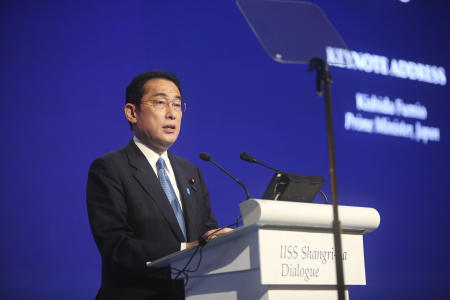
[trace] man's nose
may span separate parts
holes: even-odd
[[[174,108],[172,103],[168,103],[166,107],[166,116],[170,119],[175,119],[176,117],[175,109]]]

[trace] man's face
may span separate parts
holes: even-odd
[[[139,109],[132,104],[125,105],[125,113],[129,121],[134,124],[134,134],[146,145],[159,154],[167,150],[176,140],[180,131],[182,111],[175,111],[172,105],[164,105],[162,108],[156,109],[154,100],[161,101],[165,101],[170,103],[174,101],[181,101],[181,95],[179,90],[173,82],[165,79],[151,79],[145,83],[144,88],[145,92],[142,97]]]

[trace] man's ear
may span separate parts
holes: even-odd
[[[125,115],[128,121],[133,124],[137,122],[136,115],[136,107],[134,104],[130,103],[126,103],[124,110]]]

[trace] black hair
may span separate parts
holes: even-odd
[[[133,78],[133,79],[126,89],[126,103],[132,103],[138,108],[140,107],[141,99],[144,94],[145,94],[145,90],[144,86],[147,81],[154,79],[165,79],[170,81],[174,83],[181,92],[179,80],[176,75],[168,71],[160,70],[154,70],[140,74]]]

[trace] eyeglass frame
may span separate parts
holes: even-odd
[[[159,111],[163,109],[163,106],[157,106],[158,104],[162,104],[164,103],[166,107],[170,107],[168,106],[171,105],[173,110],[177,112],[185,112],[187,108],[187,106],[186,102],[179,100],[172,100],[172,101],[165,99],[164,100],[160,99],[150,99],[140,103],[151,103],[151,105],[155,111]],[[179,104],[180,104],[180,107],[179,108],[174,105]],[[157,102],[164,102],[162,103],[155,103]],[[176,103],[179,102],[181,103]]]

